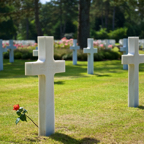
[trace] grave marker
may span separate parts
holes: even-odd
[[[77,50],[81,48],[78,46],[77,45],[77,40],[75,39],[73,39],[73,46],[72,46],[69,48],[73,50],[73,65],[77,65]]]
[[[83,49],[83,52],[88,54],[88,66],[87,70],[88,74],[93,74],[94,68],[93,69],[94,56],[93,57],[94,53],[97,53],[97,48],[93,48],[93,39],[92,38],[88,38],[87,43],[88,43],[88,47]]]
[[[10,50],[9,55],[9,61],[10,63],[14,62],[14,49],[16,49],[15,45],[14,47],[13,44],[13,40],[9,40],[9,46],[5,47]]]
[[[144,63],[144,54],[139,54],[139,38],[137,37],[129,37],[128,40],[128,55],[122,55],[122,64],[128,64],[128,106],[131,107],[138,107],[139,103],[139,65],[140,63]]]
[[[62,61],[55,61],[53,57],[54,53],[53,51],[54,39],[52,36],[39,36],[38,39],[38,60],[35,62],[26,62],[25,65],[25,75],[38,75],[39,81],[39,136],[48,136],[54,133],[55,126],[54,101],[54,74],[56,73],[65,72],[65,61],[61,60]]]
[[[123,40],[123,47],[120,47],[120,51],[123,52],[123,55],[127,55],[128,53],[128,40],[129,39],[125,38]],[[128,70],[128,65],[126,64],[124,64],[123,67],[124,70]]]
[[[36,50],[33,50],[33,56],[38,56],[38,47],[36,47]]]
[[[3,52],[7,52],[7,49],[2,47],[2,39],[0,39],[0,71],[3,70]]]

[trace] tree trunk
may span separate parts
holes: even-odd
[[[65,33],[66,25],[66,19],[63,25],[63,13],[62,4],[62,0],[59,1],[60,5],[60,37],[63,38]]]
[[[29,37],[29,21],[27,17],[26,19],[26,38],[28,41]]]
[[[104,28],[103,16],[103,8],[102,10],[102,14],[101,18],[102,28]]]
[[[39,0],[35,0],[34,3],[35,1],[35,23],[38,37],[39,36],[43,36],[43,34],[42,30],[40,26],[39,17],[39,9],[38,4]]]
[[[114,6],[113,13],[113,18],[112,27],[113,32],[115,28],[115,8]]]
[[[105,27],[107,30],[108,26],[108,21],[109,9],[109,1],[106,1],[105,4]]]
[[[91,0],[79,0],[79,19],[78,34],[78,44],[82,50],[84,47],[87,47],[87,38],[89,38],[90,34],[90,28],[89,19],[90,3]]]

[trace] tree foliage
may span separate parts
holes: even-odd
[[[98,39],[98,35],[99,36],[104,39],[106,36],[102,30],[106,31],[108,37],[113,37],[112,34],[115,35],[120,31],[118,30],[124,31],[119,28],[126,28],[127,32],[125,33],[125,37],[132,36],[139,36],[140,38],[144,38],[144,0],[52,0],[45,4],[41,4],[39,0],[0,0],[0,39],[35,39],[36,41],[38,35],[51,35],[55,37],[55,39],[60,39],[68,34],[72,34],[74,38],[77,38],[79,43],[83,48],[86,44],[86,38],[91,37]],[[80,7],[83,7],[83,13]],[[116,36],[116,40],[120,37]],[[81,15],[84,18],[80,18]],[[108,34],[111,33],[111,36]]]

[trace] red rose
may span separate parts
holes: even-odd
[[[19,108],[19,104],[13,106],[14,108],[12,109],[17,111]]]

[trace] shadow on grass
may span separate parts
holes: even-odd
[[[110,75],[104,74],[100,75],[102,74],[93,74],[96,75],[98,77],[110,77]]]
[[[33,138],[27,138],[24,140],[31,142],[31,143],[35,142],[39,142],[39,144],[42,140],[46,141],[44,142],[47,143],[47,138],[54,139],[52,140],[58,141],[64,144],[97,144],[101,141],[93,138],[87,137],[86,137],[80,140],[78,140],[69,136],[65,134],[60,133],[56,133],[48,137],[40,137],[42,136],[38,137],[40,136]]]
[[[54,84],[64,84],[66,82],[62,81],[58,81],[54,82]]]
[[[51,134],[50,138],[54,139],[54,140],[62,142],[64,144],[85,144],[83,143],[88,144],[96,144],[100,142],[99,140],[92,138],[86,137],[81,140],[77,140],[67,135],[60,133],[56,133],[52,135]]]
[[[144,106],[138,106],[139,109],[143,109],[144,111]]]
[[[4,60],[4,70],[2,71],[0,71],[0,78],[26,78],[25,73],[25,60],[18,60],[13,63],[9,63],[8,60]],[[106,73],[120,73],[125,72],[122,70],[122,66],[119,61],[103,61],[96,63],[95,62],[94,71],[97,73],[96,76],[100,77],[104,77],[111,76]],[[59,73],[55,75],[55,77],[68,76],[77,77],[81,76],[84,77],[88,77],[87,72],[87,63],[85,62],[78,62],[81,63],[77,65],[69,64],[66,65],[66,72],[64,73]],[[143,70],[143,66],[142,65],[141,70]],[[31,76],[34,77],[38,77],[36,76]]]

